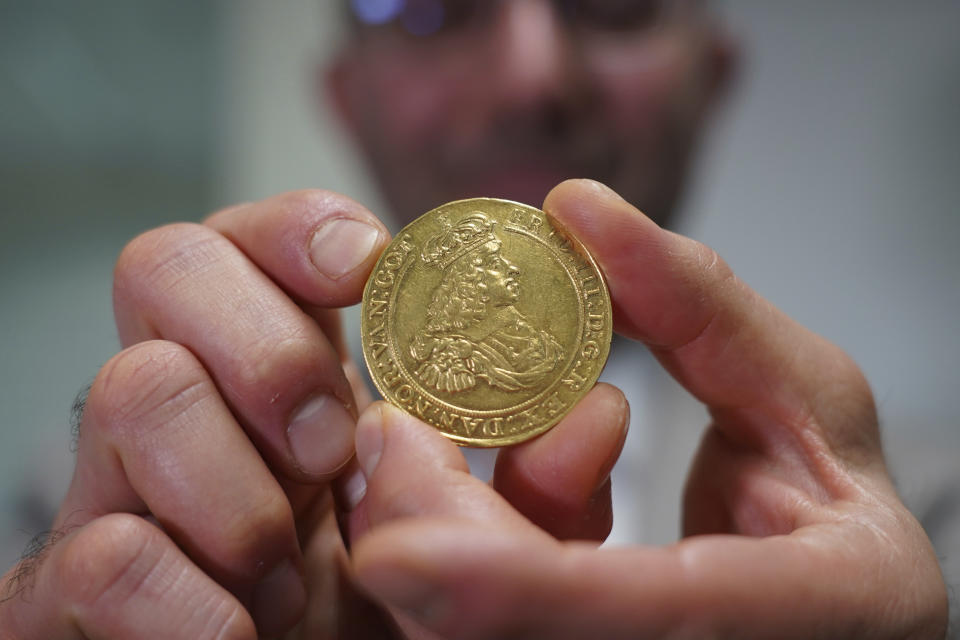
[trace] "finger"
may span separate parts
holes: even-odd
[[[755,539],[725,536],[691,538],[671,547],[598,550],[581,543],[534,543],[494,523],[484,526],[458,519],[401,520],[372,532],[354,547],[354,567],[360,583],[381,600],[410,613],[415,619],[447,638],[661,638],[665,637],[810,638],[868,638],[942,637],[946,618],[946,597],[930,557],[876,564],[876,556],[891,544],[879,532],[854,526],[804,531],[801,535]],[[911,554],[918,546],[897,547]]]
[[[128,515],[111,515],[94,521],[68,534],[38,556],[26,559],[3,578],[5,600],[0,608],[0,628],[3,636],[22,640],[108,638],[191,640],[220,638],[255,639],[257,635],[251,618],[235,598],[201,571],[158,529],[141,518]]]
[[[356,586],[347,556],[332,513],[328,512],[327,516],[318,526],[318,530],[304,550],[307,566],[307,572],[311,577],[309,600],[304,617],[298,629],[301,638],[340,638],[361,640],[368,639],[383,640],[406,637],[397,630],[393,619],[387,611]]]
[[[356,411],[349,384],[344,375],[339,356],[315,322],[228,240],[204,226],[179,224],[148,232],[131,242],[123,252],[115,269],[114,302],[118,328],[124,346],[157,337],[182,344],[195,354],[210,373],[226,401],[271,466],[295,481],[316,482],[331,478],[351,457]]]
[[[374,399],[367,382],[361,373],[349,349],[343,332],[341,313],[339,309],[332,309],[311,305],[301,305],[301,307],[309,316],[315,320],[322,331],[336,351],[340,359],[343,372],[352,391],[355,405],[358,412],[362,412]]]
[[[535,524],[559,539],[590,539],[603,541],[609,533],[612,523],[610,472],[621,451],[627,431],[629,409],[622,393],[611,385],[599,384],[587,394],[561,422],[541,436],[519,445],[501,450],[495,469],[493,486],[515,508]]]
[[[299,569],[302,565],[291,507],[286,495],[232,415],[204,368],[187,349],[174,343],[151,340],[126,349],[106,364],[91,387],[80,429],[77,464],[73,481],[55,526],[75,525],[111,512],[149,513],[201,569],[239,598],[251,610],[261,632],[285,631],[302,611],[306,597]]]
[[[754,448],[776,448],[786,441],[810,443],[812,438],[827,442],[836,452],[861,465],[875,463],[881,456],[871,393],[859,369],[842,351],[789,319],[741,282],[713,251],[694,241],[662,229],[606,187],[595,182],[582,180],[564,182],[547,195],[543,208],[586,245],[602,267],[610,288],[618,330],[647,344],[672,375],[721,418],[718,425],[732,441]]]
[[[354,540],[368,529],[396,519],[440,514],[474,520],[503,522],[516,529],[546,537],[485,483],[470,475],[466,461],[456,446],[431,427],[385,402],[377,402],[367,409],[358,422],[356,447],[358,463],[366,480],[365,494],[357,507],[348,516],[348,538]]]
[[[342,320],[340,310],[324,308],[310,305],[301,305],[305,312],[314,319],[339,355],[344,373],[352,390],[358,412],[362,412],[373,400],[373,396],[350,351],[342,329]]]
[[[315,319],[340,356],[360,411],[372,401],[369,389],[360,377],[344,340],[337,308],[359,303],[364,285],[377,257],[389,241],[389,231],[372,213],[351,199],[332,192],[320,190],[303,190],[279,195],[260,202],[228,208],[210,216],[205,223],[228,238],[284,290],[296,299],[307,314]]]
[[[287,193],[255,203],[224,210],[211,216],[205,223],[230,239],[264,272],[299,301],[323,307],[342,307],[359,302],[364,285],[377,257],[389,240],[389,233],[384,225],[365,208],[345,196],[322,190],[309,190]]]
[[[385,402],[376,402],[365,411],[358,422],[356,447],[357,460],[365,485],[358,504],[348,503],[355,508],[342,518],[346,539],[352,542],[361,538],[370,530],[394,521],[440,514],[456,520],[484,521],[501,523],[518,535],[549,541],[550,537],[525,519],[488,485],[470,474],[466,461],[457,447],[431,427]],[[419,622],[403,611],[392,610],[393,616],[409,638],[433,638],[433,634],[425,633]]]
[[[696,536],[671,547],[604,551],[578,543],[560,543],[529,524],[491,488],[468,476],[460,452],[429,426],[381,402],[362,415],[357,432],[357,456],[370,487],[352,516],[353,565],[360,584],[387,604],[407,612],[417,622],[449,638],[709,637],[739,635],[746,618],[755,637],[848,637],[858,630],[877,631],[878,614],[892,603],[900,618],[893,620],[891,637],[906,637],[914,625],[935,627],[943,618],[944,594],[935,559],[922,531],[893,497],[864,506],[851,501],[827,507],[796,495],[796,505],[808,515],[793,535],[760,539],[726,536]],[[895,548],[907,555],[877,566],[876,557],[886,557]]]

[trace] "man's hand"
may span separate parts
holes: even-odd
[[[301,618],[306,602],[304,553],[330,505],[328,483],[353,460],[355,417],[370,397],[358,387],[355,394],[345,372],[355,372],[347,359],[334,308],[357,302],[370,269],[390,235],[374,216],[351,200],[325,192],[297,192],[219,212],[202,225],[171,225],[144,234],[127,245],[116,266],[114,293],[116,319],[123,350],[103,367],[91,388],[80,428],[76,473],[53,527],[63,534],[42,555],[12,570],[3,580],[6,599],[0,607],[0,636],[24,639],[75,638],[245,638],[283,633]]]
[[[354,421],[371,398],[345,348],[336,308],[357,302],[374,261],[390,237],[375,216],[344,196],[308,190],[218,212],[203,225],[173,225],[142,234],[122,252],[115,273],[115,313],[124,349],[103,367],[90,390],[80,427],[76,471],[46,547],[8,572],[0,584],[0,636],[24,640],[81,637],[186,639],[278,635],[298,623],[302,637],[385,638],[395,633],[393,620],[353,586],[333,507],[350,512],[366,490],[354,457]],[[603,539],[610,527],[609,470],[619,451],[626,428],[626,406],[620,393],[609,387],[596,390],[563,424],[573,439],[538,439],[502,457],[506,497],[530,501],[532,485],[550,488],[527,514],[555,536]],[[577,470],[562,483],[552,479],[557,468]],[[599,424],[588,411],[604,415]]]
[[[934,553],[921,527],[900,502],[886,472],[871,392],[858,368],[841,350],[791,321],[739,281],[714,253],[698,243],[661,229],[605,187],[583,180],[558,186],[547,198],[543,208],[587,245],[608,277],[619,332],[644,342],[673,376],[709,408],[712,418],[690,472],[684,504],[684,540],[670,546],[597,550],[593,544],[560,541],[534,525],[560,521],[588,530],[603,514],[584,508],[591,484],[565,456],[596,424],[599,431],[613,433],[623,400],[610,387],[598,386],[569,419],[520,451],[505,451],[493,483],[502,495],[465,474],[464,460],[455,447],[420,422],[382,403],[365,411],[357,428],[357,456],[368,482],[367,494],[350,516],[354,567],[361,584],[417,624],[451,638],[663,638],[935,638],[944,635],[947,597]],[[519,466],[510,464],[538,447],[555,452]],[[559,517],[566,494],[579,518]]]

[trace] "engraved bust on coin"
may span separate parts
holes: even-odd
[[[556,424],[595,383],[607,359],[612,332],[611,300],[599,269],[582,245],[553,224],[550,218],[536,208],[503,199],[477,198],[447,203],[423,215],[403,229],[382,254],[367,283],[363,294],[361,331],[364,357],[375,385],[386,400],[430,424],[461,446],[490,447],[514,444],[536,436]]]

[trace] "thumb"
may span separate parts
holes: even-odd
[[[460,450],[434,428],[386,403],[375,403],[360,416],[356,432],[357,459],[366,483],[352,494],[364,496],[344,502],[347,508],[353,507],[345,520],[350,540],[355,540],[369,529],[400,518],[434,516],[494,522],[507,529],[545,532],[557,537],[602,540],[611,526],[609,472],[618,455],[626,433],[628,408],[621,392],[610,385],[598,384],[555,427],[536,438],[500,452],[494,477],[493,489],[470,474]]]
[[[698,242],[664,230],[608,188],[590,180],[570,180],[555,187],[544,201],[544,210],[583,242],[599,262],[609,284],[617,331],[644,342],[675,379],[709,408],[723,437],[754,450],[760,442],[767,451],[796,451],[802,457],[810,456],[793,445],[815,438],[855,467],[882,472],[882,459],[875,407],[869,385],[853,360],[835,345],[799,325],[743,283],[714,251]]]
[[[485,483],[471,475],[466,461],[456,445],[430,427],[386,402],[376,402],[363,412],[357,424],[356,437],[357,461],[367,481],[363,498],[347,516],[347,532],[350,540],[355,541],[368,531],[393,520],[414,517],[442,516],[446,518],[499,522],[507,528],[528,530],[547,537],[510,506],[508,502]]]
[[[888,543],[862,526],[815,527],[798,534],[760,539],[735,536],[698,536],[667,547],[596,548],[584,542],[535,541],[489,523],[435,519],[404,519],[374,532],[355,549],[354,566],[360,583],[379,599],[400,608],[443,637],[463,639],[497,638],[606,639],[735,637],[740,638],[941,638],[946,617],[942,583],[914,567],[924,563],[919,556],[877,566],[876,557],[891,553]],[[901,549],[911,549],[909,541],[898,541]]]

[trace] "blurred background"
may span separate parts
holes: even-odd
[[[197,219],[224,205],[298,188],[323,187],[348,194],[377,212],[384,210],[352,149],[325,107],[318,73],[341,34],[330,4],[318,0],[171,2],[116,0],[0,2],[0,565],[10,566],[31,536],[44,529],[73,469],[69,417],[72,399],[117,349],[111,310],[111,269],[121,247],[138,232],[170,221]],[[744,66],[728,104],[708,140],[684,207],[681,231],[715,247],[743,278],[797,320],[846,348],[864,368],[877,396],[894,471],[904,497],[917,509],[929,508],[927,486],[960,467],[960,412],[957,407],[960,300],[960,56],[960,3],[951,0],[770,3],[762,0],[726,0],[717,4],[744,47]],[[960,508],[954,501],[937,506],[946,513]]]

